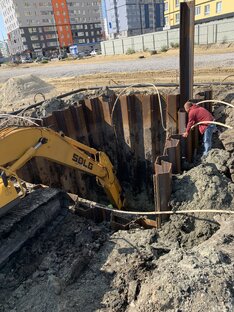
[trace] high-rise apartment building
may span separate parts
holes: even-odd
[[[108,31],[110,38],[127,37],[127,36],[136,35],[147,33],[159,30],[164,26],[164,0],[105,0],[107,19]]]
[[[195,21],[203,22],[231,16],[234,16],[234,0],[195,0]],[[186,2],[183,0],[164,0],[164,4],[165,26],[170,27],[180,24],[180,2]]]
[[[9,57],[9,51],[7,42],[4,40],[5,41],[0,41],[0,57],[4,57],[5,58]]]
[[[59,47],[66,48],[73,44],[78,44],[81,50],[99,47],[99,43],[102,35],[101,18],[101,5],[100,0],[11,0],[0,0],[0,4],[7,32],[10,53],[14,55],[26,51],[43,51],[53,50]]]

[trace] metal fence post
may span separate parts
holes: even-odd
[[[155,42],[155,38],[153,33],[152,38],[153,36],[153,50],[156,50]]]
[[[124,55],[124,44],[123,39],[121,39],[122,47],[122,52]]]
[[[218,31],[218,24],[215,24],[215,43],[217,43]]]
[[[142,51],[144,51],[144,36],[142,34]]]

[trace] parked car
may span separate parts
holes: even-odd
[[[33,60],[30,58],[24,58],[26,59],[22,59],[22,63],[24,64],[25,63],[33,63]]]
[[[93,56],[97,55],[97,52],[94,50],[93,49],[90,53],[91,56]]]
[[[43,56],[38,56],[35,61],[36,62],[49,61],[51,60],[51,58]]]
[[[68,57],[66,52],[61,52],[58,56],[59,61],[60,60],[64,59]]]

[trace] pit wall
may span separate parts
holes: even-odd
[[[183,156],[190,162],[199,145],[199,135],[197,129],[185,140],[180,134],[184,132],[186,121],[186,113],[180,110],[183,106],[180,102],[180,94],[160,96],[162,104],[162,115],[167,128],[167,133],[163,129],[161,120],[158,95],[138,95],[121,96],[113,110],[116,96],[112,95],[107,98],[98,97],[93,99],[77,102],[63,110],[55,111],[49,116],[42,118],[42,125],[57,131],[61,131],[66,135],[82,143],[104,152],[108,155],[117,172],[117,176],[125,193],[126,205],[129,209],[144,211],[149,210],[168,210],[171,191],[172,174],[181,173],[181,160]],[[29,182],[36,184],[40,183],[66,191],[70,193],[77,194],[81,197],[104,204],[108,204],[107,198],[101,187],[97,186],[95,178],[64,166],[58,165],[41,158],[36,158],[25,165],[18,173],[20,177]],[[211,99],[213,94],[210,90],[195,95],[199,99]],[[211,110],[211,105],[206,103],[206,108]],[[159,217],[158,227],[162,221]]]
[[[163,153],[165,141],[165,132],[162,127],[158,99],[157,95],[141,95],[121,96],[117,104],[113,113],[113,126],[111,119],[111,114],[116,97],[111,95],[107,100],[100,97],[79,102],[63,110],[55,111],[49,116],[43,118],[43,126],[49,127],[56,131],[61,131],[66,135],[98,150],[106,152],[117,171],[117,176],[125,192],[128,204],[134,209],[145,210],[154,209],[154,195],[153,184],[154,162],[158,156]],[[27,181],[34,183],[41,183],[53,187],[60,188],[68,192],[73,193],[85,198],[96,201],[106,203],[106,197],[101,188],[97,186],[95,178],[74,170],[55,164],[43,159],[38,158],[27,164],[20,172],[20,176]],[[164,118],[166,118],[166,104],[165,99],[161,96],[163,113]]]
[[[141,52],[147,50],[161,50],[162,47],[170,48],[172,43],[173,44],[179,43],[179,29],[171,29],[153,33],[125,38],[112,40],[101,42],[101,49],[103,55],[114,55],[125,54],[131,50],[137,52]],[[196,45],[201,45],[229,43],[234,42],[234,34],[233,30],[234,18],[229,18],[221,20],[195,25],[195,34],[194,39]]]

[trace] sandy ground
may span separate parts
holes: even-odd
[[[83,75],[78,77],[56,78],[44,79],[49,83],[56,87],[58,93],[62,93],[81,88],[88,88],[92,86],[96,87],[97,86],[113,86],[133,84],[142,83],[155,83],[153,84],[162,83],[179,83],[179,70],[163,70],[161,71],[139,71],[133,74],[133,73],[124,72],[118,73],[103,73],[88,75]],[[197,83],[205,82],[210,83],[217,82],[221,83],[226,77],[230,75],[234,75],[234,69],[232,68],[223,68],[217,67],[213,68],[195,69],[194,78],[194,82]],[[234,76],[233,76],[225,80],[228,82],[233,81]]]
[[[46,64],[25,64],[13,67],[0,66],[0,83],[5,82],[8,78],[26,74],[32,74],[44,79],[59,78],[67,79],[68,78],[79,77],[81,80],[84,75],[90,75],[94,77],[92,84],[99,84],[99,80],[104,76],[107,75],[113,79],[118,79],[118,75],[122,73],[130,73],[131,76],[136,76],[136,79],[139,79],[137,73],[145,71],[154,73],[156,77],[165,71],[172,71],[175,78],[179,67],[179,50],[173,50],[173,49],[167,52],[151,56],[149,52],[137,53],[132,55],[110,56],[98,56],[86,59],[65,61],[57,61]],[[221,47],[206,49],[205,47],[195,49],[195,70],[217,68],[217,71],[227,68],[231,71],[234,67],[234,47]],[[210,78],[213,82],[217,77],[212,74]],[[144,58],[139,58],[140,54],[144,56]],[[121,80],[125,80],[123,76]]]
[[[179,84],[179,70],[162,70],[156,71],[140,71],[133,73],[126,72],[116,73],[102,73],[85,75],[68,77],[44,78],[46,79],[42,79],[56,88],[51,93],[43,93],[46,99],[57,96],[63,93],[82,88],[101,87],[108,86],[128,85],[142,83],[155,83],[153,84],[162,83],[174,83]],[[234,68],[222,67],[215,67],[213,68],[209,68],[195,69],[194,76],[194,83],[200,83],[205,82],[210,84],[211,87],[213,87],[212,83],[217,82],[221,84],[224,78],[226,82],[230,82],[234,81]],[[15,98],[18,104],[14,103],[15,110],[18,106],[23,107],[34,103],[34,96],[37,92],[33,92],[31,97],[26,98],[23,101],[19,98]],[[37,95],[36,101],[40,101],[43,99],[41,95]],[[145,89],[152,89],[150,86]],[[0,82],[0,87],[4,84]],[[10,105],[10,109],[12,109],[12,105]]]

